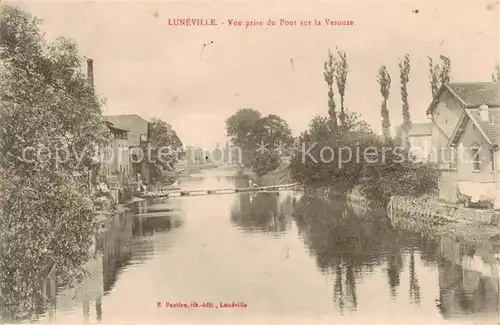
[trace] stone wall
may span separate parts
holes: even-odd
[[[429,220],[439,223],[446,222],[457,222],[463,224],[476,224],[493,225],[498,226],[500,219],[500,211],[475,209],[462,207],[457,205],[453,205],[441,202],[429,197],[421,198],[393,196],[391,199],[388,206],[389,212],[409,213],[412,215],[424,217]]]
[[[462,207],[441,202],[432,197],[425,197],[419,198],[413,197],[393,196],[386,207],[383,203],[375,202],[371,202],[367,199],[357,190],[347,191],[333,187],[306,187],[305,192],[310,195],[315,195],[327,200],[338,198],[343,198],[356,203],[369,205],[374,208],[386,209],[389,214],[397,213],[424,220],[436,225],[441,225],[451,223],[500,226],[500,211],[475,209]]]

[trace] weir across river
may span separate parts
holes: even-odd
[[[175,189],[171,190],[167,189],[159,189],[156,191],[147,192],[141,197],[145,198],[166,197],[195,196],[203,195],[226,194],[244,193],[251,192],[285,191],[296,190],[302,190],[303,186],[298,183],[292,184],[275,185],[265,186],[252,187],[240,188],[219,188],[197,189]]]

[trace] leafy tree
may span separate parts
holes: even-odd
[[[491,77],[493,82],[500,82],[500,67],[497,63],[495,66],[495,71],[492,75]]]
[[[271,114],[258,120],[253,124],[248,136],[249,141],[254,144],[254,148],[252,156],[251,165],[254,171],[260,176],[261,176],[272,170],[276,170],[280,166],[281,157],[285,155],[285,151],[293,144],[293,138],[289,127],[285,120],[275,114]]]
[[[346,130],[339,134],[336,139],[331,135],[325,137],[328,119],[324,117],[316,116],[311,122],[308,130],[302,133],[300,140],[300,146],[293,157],[290,166],[291,174],[294,180],[311,185],[328,185],[333,184],[348,191],[353,188],[361,174],[363,163],[363,154],[356,160],[356,152],[363,152],[364,148],[378,143],[378,137],[365,122],[361,120],[358,114],[349,112],[346,108],[346,114],[345,124]],[[351,153],[352,157],[347,156]]]
[[[407,85],[409,81],[410,67],[410,59],[408,54],[405,54],[404,59],[399,62],[400,75],[401,89],[402,109],[403,123],[401,127],[402,128],[403,144],[409,147],[408,137],[411,126],[411,116],[409,111],[408,94],[407,89]]]
[[[336,67],[335,59],[333,54],[329,49],[328,54],[328,58],[324,65],[324,79],[328,86],[328,113],[330,120],[330,134],[336,134],[337,130],[337,124],[338,126],[336,111],[336,105],[334,99],[334,94],[333,87],[335,75],[335,65]]]
[[[153,162],[151,162],[152,166],[150,175],[158,179],[161,178],[162,172],[165,171],[172,170],[179,157],[182,153],[182,143],[176,132],[173,129],[171,125],[160,119],[154,118],[149,121],[149,140],[152,151]]]
[[[308,130],[307,130],[301,134],[299,141],[303,142],[311,140],[315,141],[318,140],[326,140],[330,136],[328,126],[329,118],[324,116],[319,115],[315,115],[311,121],[310,121]]]
[[[340,123],[340,127],[343,128],[347,115],[346,115],[344,102],[345,96],[345,90],[347,83],[347,76],[349,69],[348,70],[347,56],[346,52],[340,49],[337,49],[337,53],[338,59],[336,62],[335,73],[335,78],[340,98],[340,112],[339,117]]]
[[[437,94],[441,86],[442,85],[448,83],[450,79],[451,67],[451,60],[441,54],[440,59],[442,64],[434,64],[432,58],[428,56],[429,68],[429,75],[432,95],[433,99]]]
[[[249,166],[252,152],[255,148],[255,143],[251,143],[248,138],[250,134],[253,124],[261,118],[261,113],[256,110],[248,108],[241,109],[231,116],[226,121],[226,129],[227,135],[230,139],[232,145],[241,148],[243,155],[243,163],[247,166]]]
[[[271,114],[258,120],[253,124],[248,136],[248,137],[257,148],[262,142],[268,145],[269,150],[279,149],[280,144],[290,146],[293,140],[290,128],[285,120],[275,114]]]
[[[92,169],[92,159],[110,138],[101,111],[101,102],[96,98],[81,71],[82,58],[78,55],[76,45],[67,39],[60,38],[48,45],[42,37],[39,20],[13,6],[5,5],[0,13],[0,117],[0,270],[0,305],[8,318],[19,319],[31,317],[36,310],[40,295],[40,281],[44,274],[44,268],[53,261],[57,266],[59,283],[65,283],[84,274],[81,265],[87,260],[95,229],[95,210],[89,195],[89,176]],[[36,155],[37,149],[44,149],[43,154]]]
[[[438,189],[439,171],[436,165],[431,164],[411,161],[408,150],[385,150],[378,150],[375,156],[369,159],[374,163],[366,164],[364,168],[363,176],[360,183],[362,193],[371,201],[376,202],[387,203],[391,196],[395,195],[410,196],[420,196],[428,194],[436,194]]]
[[[390,121],[389,112],[387,106],[387,101],[390,93],[391,79],[386,66],[382,65],[378,71],[377,81],[380,86],[380,91],[382,95],[383,99],[381,106],[382,124],[382,129],[384,137],[387,142],[390,138],[390,126],[391,128]]]

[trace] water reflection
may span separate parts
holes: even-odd
[[[103,242],[101,255],[86,266],[91,274],[78,289],[62,290],[52,304],[48,305],[43,321],[52,320],[65,324],[64,314],[73,319],[114,324],[123,323],[128,316],[140,323],[156,323],[174,322],[172,311],[152,309],[157,299],[196,299],[200,297],[229,298],[240,297],[249,303],[248,315],[261,317],[303,314],[313,323],[318,315],[331,317],[331,323],[349,323],[345,318],[352,310],[351,317],[364,323],[377,316],[388,320],[393,310],[425,323],[427,316],[433,317],[430,324],[451,318],[450,324],[470,318],[474,322],[484,315],[490,323],[498,317],[498,272],[494,255],[499,247],[488,241],[467,240],[451,235],[437,235],[429,225],[410,218],[393,218],[342,201],[326,202],[319,198],[288,192],[274,193],[246,193],[220,197],[174,198],[159,200],[130,212],[135,215],[127,219],[115,219],[108,225],[113,228]],[[201,187],[213,186],[230,187],[229,181],[238,181],[241,188],[246,179],[227,179],[221,176],[219,185],[217,177],[197,185]],[[178,323],[184,316],[208,321],[209,314],[178,313]],[[283,249],[293,249],[293,253],[283,259]],[[229,314],[215,313],[221,322]],[[236,320],[243,312],[233,310]],[[124,308],[128,312],[122,317]],[[374,315],[379,311],[385,315]]]
[[[326,202],[316,197],[305,196],[296,204],[293,216],[305,244],[315,258],[319,270],[333,277],[333,301],[342,313],[346,308],[353,311],[359,309],[357,287],[363,278],[373,273],[376,268],[385,270],[391,298],[397,300],[397,293],[402,284],[402,274],[407,267],[408,286],[408,301],[418,306],[421,302],[421,285],[418,275],[417,254],[423,266],[437,266],[439,271],[439,297],[435,297],[437,306],[444,317],[467,315],[489,315],[493,318],[498,311],[498,270],[496,265],[485,263],[486,255],[492,255],[492,244],[483,244],[481,258],[476,250],[478,243],[471,244],[455,238],[433,235],[429,228],[424,225],[417,227],[414,220],[408,222],[411,226],[403,225],[404,221],[392,222],[386,215],[363,210],[342,201]]]
[[[357,282],[366,274],[372,274],[374,267],[387,264],[387,275],[391,294],[395,297],[397,288],[400,284],[400,277],[403,267],[402,253],[404,248],[411,239],[405,234],[391,227],[387,219],[382,215],[361,210],[357,211],[353,206],[341,201],[328,203],[316,197],[304,196],[297,204],[293,215],[305,244],[316,258],[317,267],[324,273],[332,274],[334,278],[333,299],[342,312],[346,308],[353,310],[357,310],[357,295],[356,290]]]
[[[269,193],[246,193],[238,195],[231,209],[231,221],[234,226],[247,232],[258,232],[271,233],[275,235],[279,235],[284,233],[290,228],[291,222],[291,215],[293,208],[293,194],[284,192],[273,192]]]

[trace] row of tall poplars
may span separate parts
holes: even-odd
[[[308,129],[298,137],[303,148],[296,153],[291,162],[290,169],[295,180],[313,186],[333,186],[346,192],[358,187],[365,196],[375,201],[384,201],[393,195],[421,195],[436,191],[438,178],[437,171],[431,164],[415,162],[410,159],[398,160],[403,156],[410,157],[410,151],[406,149],[399,153],[390,151],[386,153],[387,146],[395,144],[391,136],[391,125],[388,104],[392,80],[386,65],[382,65],[377,73],[377,80],[382,98],[380,109],[382,120],[382,137],[375,133],[368,123],[362,120],[359,114],[348,110],[345,106],[346,89],[348,84],[348,55],[338,47],[334,55],[330,50],[323,68],[324,78],[327,85],[327,96],[328,116],[317,115],[312,119]],[[410,78],[410,57],[406,54],[399,62],[400,74],[403,126],[404,132],[407,136],[411,126],[411,119],[408,95],[408,85]],[[362,154],[355,157],[343,157],[342,153],[364,152],[369,148],[379,149],[369,157]],[[340,111],[337,111],[336,96],[340,101]],[[304,149],[308,151],[304,156]]]
[[[401,130],[401,135],[402,139],[398,139],[404,146],[409,147],[408,137],[412,125],[409,102],[408,85],[410,81],[411,64],[409,54],[405,54],[402,59],[399,60],[398,65],[400,76],[401,108],[402,119]],[[382,124],[382,132],[386,142],[391,138],[391,129],[390,114],[387,103],[390,94],[391,78],[386,65],[384,63],[379,69],[377,75],[377,81],[380,87],[380,92],[382,96],[381,112]],[[431,57],[428,57],[429,71],[429,77],[431,92],[431,99],[436,96],[441,86],[450,81],[451,67],[451,60],[445,56],[440,55],[440,63],[435,63]]]

